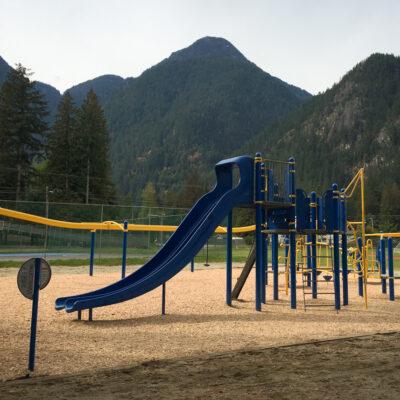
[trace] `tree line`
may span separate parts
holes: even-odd
[[[111,179],[111,167],[109,157],[109,140],[106,119],[95,93],[90,89],[81,107],[76,107],[70,94],[66,92],[62,97],[58,107],[58,111],[54,121],[49,124],[47,105],[41,93],[35,88],[34,83],[30,78],[32,74],[19,63],[15,68],[10,70],[6,79],[0,89],[0,199],[5,200],[44,200],[46,192],[51,192],[51,200],[84,203],[98,202],[109,203],[115,201],[116,191]]]

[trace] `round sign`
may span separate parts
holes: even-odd
[[[31,258],[22,264],[17,276],[17,284],[19,289],[23,296],[31,300],[33,299],[34,280],[35,266],[35,258]],[[50,266],[47,261],[41,258],[40,261],[40,279],[39,286],[40,290],[44,289],[50,281],[51,277],[51,270]]]

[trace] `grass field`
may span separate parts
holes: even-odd
[[[144,248],[129,248],[127,251],[127,263],[133,265],[139,265],[143,264],[153,256],[160,248],[154,246],[149,249]],[[224,262],[226,259],[226,248],[223,246],[209,246],[209,253],[207,258],[205,248],[195,258],[196,263],[204,263],[208,260],[209,263]],[[117,253],[114,248],[107,249],[102,249],[102,255],[95,253],[95,264],[102,266],[116,266],[121,264],[121,250]],[[78,266],[89,265],[89,257],[62,258],[52,257],[50,260],[51,265],[64,266]],[[252,246],[241,246],[237,248],[233,248],[233,258],[235,262],[241,263],[245,263]],[[0,268],[17,268],[21,266],[21,261],[9,259],[3,260],[0,259]],[[394,254],[394,270],[400,270],[400,254]],[[279,256],[284,258],[284,249],[279,247]],[[271,253],[271,249],[269,245],[268,253],[270,261]],[[0,252],[7,253],[11,252],[1,248]],[[82,255],[82,248],[79,254]],[[22,255],[24,253],[18,253]]]

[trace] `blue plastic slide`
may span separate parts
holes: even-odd
[[[217,227],[234,207],[241,205],[247,205],[253,203],[253,159],[247,155],[220,161],[215,167],[217,182],[213,190],[206,194],[196,203],[176,230],[155,256],[139,269],[120,281],[98,290],[80,295],[60,298],[56,299],[56,310],[65,309],[68,313],[80,310],[105,306],[122,302],[142,295],[158,287],[170,279],[188,264],[202,248]],[[237,184],[233,185],[233,172],[235,166],[239,169],[240,179]]]

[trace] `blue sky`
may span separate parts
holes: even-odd
[[[0,55],[12,65],[19,62],[28,67],[35,73],[34,78],[53,85],[62,91],[73,85],[106,73],[111,73],[123,76],[138,76],[146,69],[203,36],[220,36],[230,41],[248,58],[264,70],[288,82],[304,88],[314,94],[327,88],[337,81],[358,62],[374,52],[393,53],[400,56],[400,1],[390,0],[371,1],[367,0],[313,0],[284,1],[238,0],[158,0],[137,1],[121,0],[106,1],[102,0],[0,0]]]

